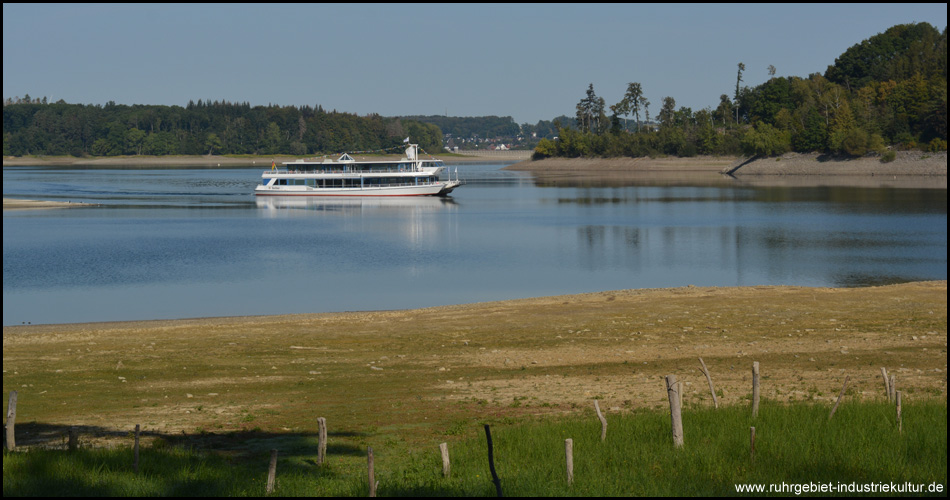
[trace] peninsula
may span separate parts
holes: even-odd
[[[876,155],[868,155],[856,158],[845,158],[815,153],[787,153],[779,156],[750,158],[731,156],[664,157],[616,158],[571,158],[555,157],[520,162],[503,168],[507,170],[528,171],[535,173],[576,173],[635,172],[644,173],[685,172],[706,173],[717,172],[738,177],[745,176],[920,176],[943,177],[943,186],[946,187],[947,163],[947,151],[929,153],[918,151],[899,151],[892,162],[883,162]]]

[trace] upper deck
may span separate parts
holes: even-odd
[[[444,167],[444,163],[440,160],[431,160],[411,161],[407,160],[371,161],[334,161],[330,160],[316,161],[297,160],[292,162],[282,162],[288,171],[334,173],[386,173],[409,172],[419,172]]]
[[[388,173],[411,172],[434,172],[444,167],[444,162],[435,158],[427,159],[418,158],[418,145],[410,144],[406,151],[406,157],[398,160],[389,159],[381,160],[357,160],[345,153],[336,160],[331,159],[311,160],[298,160],[282,163],[289,171],[323,173]]]

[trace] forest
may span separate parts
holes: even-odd
[[[439,127],[443,134],[461,138],[479,137],[483,138],[510,137],[518,136],[521,132],[521,128],[510,116],[502,117],[494,116],[472,117],[453,117],[434,115],[428,116],[405,116],[401,118],[425,123],[429,123]]]
[[[442,133],[436,126],[412,120],[382,117],[378,115],[363,116],[335,111],[326,112],[321,106],[251,106],[247,103],[208,101],[189,102],[187,106],[141,105],[123,105],[110,102],[105,105],[68,104],[62,101],[50,103],[44,99],[31,99],[28,95],[16,100],[8,99],[3,108],[3,155],[70,155],[74,156],[251,154],[260,155],[287,154],[300,155],[379,150],[401,146],[407,137],[431,154],[442,150]]]
[[[28,96],[5,99],[3,109],[3,156],[44,155],[101,156],[134,155],[287,154],[300,156],[386,149],[400,146],[406,137],[431,153],[441,152],[444,139],[521,137],[516,146],[529,148],[536,142],[535,157],[614,157],[722,155],[777,155],[790,151],[859,156],[869,153],[892,154],[895,149],[947,150],[946,27],[942,32],[927,23],[896,25],[845,50],[824,73],[776,78],[774,66],[768,68],[770,79],[754,87],[743,85],[744,63],[737,64],[735,89],[721,95],[718,105],[695,111],[687,107],[677,107],[673,96],[664,97],[660,103],[650,103],[640,83],[630,81],[621,102],[608,106],[591,85],[575,107],[575,116],[518,126],[511,117],[365,116],[308,106],[264,106],[200,99],[185,106],[104,104],[72,104]]]
[[[557,139],[540,139],[534,157],[616,157],[722,155],[777,155],[792,151],[854,156],[876,153],[893,158],[893,149],[917,149],[936,151],[947,150],[947,60],[946,27],[942,32],[927,23],[898,25],[850,47],[822,74],[816,72],[805,77],[775,77],[774,65],[767,68],[771,79],[755,87],[742,86],[745,64],[738,62],[735,92],[721,94],[719,105],[696,111],[684,106],[677,109],[674,97],[664,97],[651,122],[650,104],[640,83],[630,82],[621,101],[608,107],[590,83],[585,96],[577,104],[573,123],[557,122]]]

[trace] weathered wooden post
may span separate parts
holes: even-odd
[[[675,375],[667,375],[666,382],[671,415],[671,422],[673,441],[675,447],[682,447],[684,444],[683,430],[681,416],[681,407],[678,387]]]
[[[752,414],[753,418],[757,417],[759,406],[760,389],[759,388],[759,362],[754,361],[752,371],[753,392],[752,401]]]
[[[752,464],[754,464],[755,450],[755,437],[756,433],[754,425],[753,427],[750,427],[750,460]]]
[[[569,438],[565,440],[566,465],[567,477],[568,485],[572,485],[574,480],[573,465],[573,440]]]
[[[266,487],[266,494],[271,494],[274,490],[276,478],[276,471],[278,451],[277,449],[272,449],[268,472]]]
[[[68,439],[67,450],[71,452],[76,450],[78,445],[78,429],[74,426],[69,428],[68,433]]]
[[[323,465],[326,458],[327,436],[326,418],[320,416],[317,420],[319,429],[318,434],[318,450],[317,465]]]
[[[829,421],[834,415],[836,410],[839,405],[844,394],[849,380],[849,376],[846,376],[843,386],[836,401],[831,411],[829,417]]]
[[[886,396],[889,402],[892,402],[893,400],[891,391],[887,372],[885,367],[881,367],[881,371],[884,383],[885,390]]]
[[[17,391],[10,391],[8,403],[8,409],[5,427],[6,450],[12,451],[16,448],[15,439],[15,422],[17,399]]]
[[[136,423],[134,434],[134,458],[133,467],[134,473],[138,474],[139,470],[139,447],[140,425]]]
[[[890,376],[890,381],[889,386],[890,390],[889,401],[894,402],[896,401],[896,391],[897,393],[896,384],[896,375],[892,374]]]
[[[369,497],[376,497],[376,484],[374,470],[374,458],[372,448],[368,446],[368,470],[369,492]]]
[[[485,424],[484,427],[486,435],[488,447],[488,457],[490,470],[498,497],[503,497],[500,481],[495,470],[493,459],[493,447],[489,424]]]
[[[896,411],[899,433],[902,434],[902,406],[901,391],[896,391],[895,395],[896,401]]]
[[[701,372],[705,375],[711,392],[715,407],[718,409],[718,400],[710,374],[702,358],[699,358],[702,367]]]
[[[607,422],[600,409],[598,400],[594,399],[594,405],[597,416],[600,421],[602,426],[601,439],[603,441],[605,441],[606,434],[607,428]]]
[[[448,450],[447,443],[444,442],[439,445],[442,461],[442,469],[443,477],[450,477],[450,463],[449,454]]]

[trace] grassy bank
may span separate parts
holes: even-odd
[[[766,401],[754,420],[745,404],[716,410],[705,406],[684,411],[685,447],[675,450],[670,439],[670,417],[662,411],[643,410],[608,418],[607,439],[600,441],[600,424],[591,411],[567,417],[547,418],[516,424],[495,424],[493,431],[494,461],[503,492],[508,496],[720,496],[737,494],[736,484],[791,485],[832,484],[866,488],[881,484],[922,485],[924,495],[932,483],[946,487],[946,404],[935,401],[904,405],[902,432],[898,432],[893,405],[879,402],[846,404],[829,420],[826,406],[802,403],[788,405]],[[139,475],[131,467],[132,451],[127,447],[105,449],[41,450],[4,455],[4,496],[61,496],[65,494],[111,496],[259,496],[265,493],[268,455],[263,453],[240,459],[159,442],[141,451]],[[458,430],[465,438],[450,445],[451,476],[444,477],[437,447],[405,449],[373,464],[380,496],[495,496],[487,461],[487,444],[481,427],[473,424]],[[368,490],[365,454],[359,452],[334,454],[332,449],[327,463],[318,466],[314,439],[278,460],[276,496],[364,496]],[[574,484],[566,482],[564,439],[573,438]],[[756,426],[755,455],[751,453],[749,426]]]
[[[477,439],[479,424],[508,425],[535,418],[562,416],[588,410],[596,397],[610,420],[667,407],[663,376],[674,373],[684,384],[684,402],[689,409],[713,404],[697,358],[702,357],[711,372],[722,404],[741,406],[749,404],[752,361],[761,362],[762,397],[777,403],[809,403],[829,411],[846,375],[851,379],[840,413],[856,402],[883,400],[882,367],[894,374],[908,404],[934,400],[946,406],[946,281],[857,288],[752,287],[628,290],[396,311],[64,325],[28,325],[3,328],[3,391],[18,390],[17,444],[22,447],[61,445],[69,427],[78,427],[82,441],[91,447],[127,446],[136,423],[143,427],[145,444],[162,443],[214,450],[265,468],[269,449],[281,449],[281,459],[303,464],[312,454],[317,417],[327,418],[333,473],[345,476],[365,468],[365,449],[372,446],[380,463],[394,463],[418,452],[430,453],[441,442]]]

